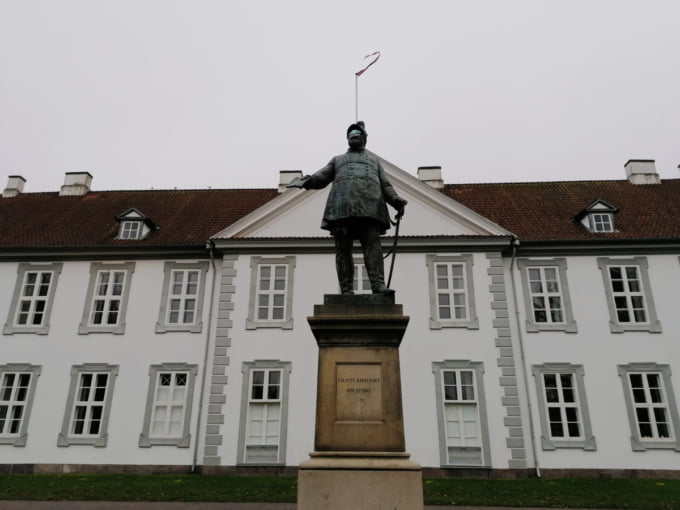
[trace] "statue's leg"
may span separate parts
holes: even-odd
[[[353,294],[354,263],[352,255],[353,241],[350,231],[347,225],[342,225],[334,228],[333,233],[335,243],[336,263],[336,268],[338,280],[342,294]]]
[[[359,238],[363,249],[364,257],[364,262],[368,276],[370,280],[373,294],[385,294],[387,290],[384,280],[384,264],[381,244],[380,241],[380,235],[379,224],[369,221],[359,229]]]

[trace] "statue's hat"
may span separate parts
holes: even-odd
[[[360,130],[365,138],[367,137],[367,132],[365,128],[365,124],[362,120],[352,124],[348,127],[347,132],[347,136],[353,130]]]

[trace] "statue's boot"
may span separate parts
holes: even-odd
[[[370,281],[373,294],[394,295],[394,290],[387,288],[384,281],[384,263],[380,241],[379,234],[376,229],[368,239],[361,239],[364,256],[364,262],[368,276]]]

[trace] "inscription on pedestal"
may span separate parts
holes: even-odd
[[[379,422],[383,420],[382,397],[382,381],[380,364],[337,363],[336,368],[336,421],[341,422],[351,421],[356,422]]]

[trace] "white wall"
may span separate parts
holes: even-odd
[[[18,334],[0,336],[0,363],[29,363],[42,366],[42,372],[38,380],[28,430],[28,440],[25,447],[0,446],[3,463],[82,464],[92,463],[111,464],[191,464],[193,449],[164,446],[138,448],[139,435],[142,430],[149,380],[149,365],[165,362],[183,362],[199,365],[193,401],[192,434],[194,438],[205,341],[205,333],[194,334],[179,332],[157,334],[153,331],[158,317],[163,281],[163,260],[137,261],[131,281],[131,290],[127,310],[125,335],[98,333],[78,335],[78,326],[81,321],[90,274],[90,262],[64,262],[55,295],[48,335]],[[85,363],[104,363],[120,366],[115,383],[108,432],[108,443],[104,449],[87,445],[57,446],[57,438],[62,426],[70,380],[71,366]],[[8,311],[16,277],[17,264],[0,264],[0,278],[6,291],[0,294],[0,310]],[[209,299],[205,299],[203,313],[204,326],[207,321]],[[209,290],[212,274],[208,274],[206,285]]]
[[[630,438],[631,434],[622,384],[617,371],[617,365],[635,362],[651,362],[670,365],[673,374],[680,374],[680,348],[677,343],[680,332],[677,308],[677,290],[680,286],[680,266],[677,255],[648,255],[649,274],[656,311],[662,327],[661,333],[631,331],[612,333],[609,328],[609,316],[603,280],[596,256],[572,256],[567,258],[567,275],[578,334],[555,331],[528,333],[524,327],[526,311],[521,299],[521,289],[518,290],[519,307],[529,370],[531,365],[552,362],[564,362],[583,365],[585,373],[584,381],[593,431],[597,446],[597,451],[562,449],[554,451],[542,451],[538,440],[540,464],[545,468],[644,469],[678,469],[678,453],[671,450],[650,450],[638,452],[632,450]],[[530,395],[533,407],[537,409],[536,391],[530,374]],[[537,435],[542,434],[537,410],[533,416]],[[671,377],[677,398],[680,383],[676,377]],[[517,270],[515,278],[519,286],[521,280]]]
[[[400,349],[402,385],[407,450],[415,461],[425,466],[440,466],[434,375],[431,362],[452,359],[484,362],[484,379],[491,440],[491,458],[495,467],[506,468],[509,456],[505,443],[505,431],[501,401],[502,391],[498,384],[497,352],[494,341],[496,333],[492,325],[491,297],[489,290],[488,262],[484,253],[475,253],[473,269],[477,310],[480,326],[479,330],[453,329],[430,330],[429,287],[425,253],[398,254],[392,286],[396,291],[396,302],[403,304],[404,314],[410,316],[410,321]],[[232,344],[229,350],[230,359],[223,443],[219,451],[224,465],[235,465],[236,459],[243,376],[241,372],[242,363],[259,359],[275,359],[292,362],[287,447],[287,465],[296,465],[308,458],[308,453],[313,450],[318,348],[306,320],[313,312],[313,304],[321,304],[325,293],[338,293],[333,254],[319,255],[296,255],[293,314],[295,327],[291,330],[269,329],[245,330],[249,293],[242,290],[250,288],[250,255],[241,255],[237,262],[236,292],[234,300]],[[386,263],[386,273],[389,269],[389,259]]]

